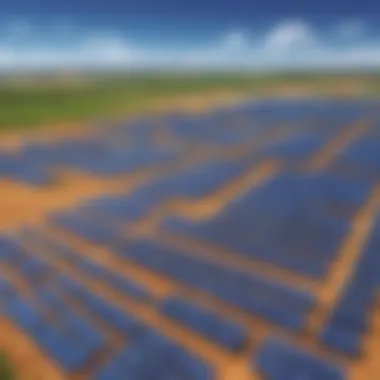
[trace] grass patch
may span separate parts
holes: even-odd
[[[4,354],[0,352],[0,380],[15,380],[15,379],[14,373],[6,358]]]
[[[133,76],[112,75],[94,76],[68,76],[37,78],[8,78],[0,83],[0,129],[11,129],[58,122],[76,121],[134,114],[148,110],[158,102],[164,99],[177,99],[183,96],[224,92],[252,95],[264,94],[285,86],[292,86],[307,85],[311,88],[339,88],[338,81],[358,81],[371,89],[380,88],[380,81],[378,77],[368,76],[346,78],[341,76],[333,75],[279,75],[261,76],[249,74],[217,74],[157,75],[142,74]]]
[[[74,121],[92,118],[107,117],[138,112],[152,106],[165,98],[177,98],[183,95],[201,94],[220,91],[232,91],[247,92],[252,91],[252,80],[243,76],[234,77],[212,76],[148,76],[91,78],[82,82],[80,78],[71,81],[71,85],[60,82],[39,83],[34,85],[18,86],[7,85],[0,88],[0,102],[2,110],[0,114],[0,128],[53,122],[58,121]]]

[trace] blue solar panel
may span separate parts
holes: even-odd
[[[107,284],[113,287],[119,291],[137,300],[142,301],[150,301],[152,298],[147,289],[140,284],[128,279],[119,276],[113,273],[108,271],[103,273],[102,278]]]
[[[138,150],[134,151],[122,151],[118,153],[114,152],[107,157],[99,157],[95,160],[86,160],[85,162],[76,164],[75,166],[80,169],[98,175],[111,175],[128,173],[149,165],[155,165],[172,159],[176,156],[176,152],[168,151],[147,151]]]
[[[79,255],[79,254],[71,250],[64,246],[61,246],[51,241],[47,238],[40,234],[36,234],[37,239],[42,246],[48,247],[51,255],[56,255],[67,261],[81,271],[97,280],[100,280],[105,282],[119,291],[136,300],[143,301],[151,301],[151,296],[146,288],[142,285],[134,281],[124,277],[122,277],[106,269],[100,265]]]
[[[30,333],[34,331],[39,330],[43,327],[44,323],[40,315],[38,315],[28,302],[22,299],[17,296],[7,299],[4,306],[4,311],[8,318],[12,320],[19,328],[26,332]]]
[[[342,353],[349,356],[356,356],[360,354],[360,340],[361,336],[355,330],[351,330],[346,328],[341,328],[339,325],[329,324],[323,328],[321,335],[321,340],[325,345]]]
[[[42,317],[34,311],[34,310],[28,303],[21,299],[16,297],[7,301],[4,308],[6,314],[20,329],[29,334],[46,353],[52,358],[58,362],[66,372],[72,372],[83,366],[94,352],[92,348],[87,347],[83,342],[70,340],[67,336],[44,321]]]
[[[152,330],[148,329],[145,333],[131,343],[113,358],[95,375],[94,380],[109,380],[123,378],[132,378],[136,380],[144,380],[153,379],[157,380],[174,379],[205,380],[211,380],[214,378],[212,369],[197,358],[187,352],[182,348],[174,344],[162,335]]]
[[[115,221],[133,221],[142,217],[163,200],[174,196],[179,197],[185,197],[198,198],[207,195],[216,190],[228,181],[242,173],[249,166],[249,160],[245,160],[241,162],[227,161],[207,163],[174,175],[168,178],[163,178],[141,186],[130,194],[108,195],[85,202],[81,207],[83,213],[92,214],[90,213],[102,214],[106,217],[113,217]]]
[[[95,380],[112,378],[122,373],[124,377],[128,374],[134,375],[134,379],[144,379],[149,375],[156,379],[178,378],[212,380],[212,372],[210,367],[171,342],[162,335],[138,322],[133,318],[92,294],[74,282],[64,277],[60,279],[60,283],[69,293],[80,301],[83,307],[87,308],[94,315],[102,319],[111,326],[125,333],[128,338],[129,346],[108,363],[94,376]],[[85,340],[87,349],[97,347],[103,341],[95,339],[98,335],[87,325],[70,313],[65,313],[64,318],[72,336],[74,330],[78,339]],[[71,363],[65,363],[66,367],[72,367]],[[146,366],[147,361],[150,365]]]
[[[380,147],[380,140],[376,139],[373,137],[359,139],[353,142],[344,150],[340,156],[340,158],[346,162],[358,165],[380,167],[380,159],[378,154]]]
[[[330,363],[317,358],[305,352],[299,350],[279,340],[273,339],[267,339],[259,349],[257,356],[254,360],[253,365],[267,380],[284,380],[297,379],[320,380],[345,380],[345,372],[340,368]]]
[[[171,150],[163,150],[153,149],[147,145],[145,150],[142,146],[129,148],[124,144],[117,143],[104,139],[90,138],[83,140],[71,140],[59,142],[46,147],[38,146],[27,146],[20,154],[9,157],[4,154],[0,159],[0,173],[7,172],[13,172],[17,175],[30,181],[32,180],[37,181],[47,180],[45,170],[58,165],[70,166],[80,170],[89,172],[100,175],[110,175],[126,173],[144,166],[165,162],[174,158],[179,153]]]
[[[0,260],[13,265],[20,261],[22,255],[20,247],[8,236],[6,235],[0,235]]]
[[[329,318],[325,324],[321,335],[321,339],[327,346],[350,356],[358,356],[361,352],[361,338],[368,331],[370,313],[375,301],[378,288],[378,274],[380,270],[380,261],[378,253],[380,246],[380,238],[379,234],[380,222],[380,215],[376,219],[374,228],[367,245],[365,249],[360,257],[352,275],[342,293]]]
[[[65,372],[70,373],[76,371],[85,365],[94,353],[94,351],[89,349],[84,342],[72,341],[63,333],[56,330],[48,326],[44,326],[44,328],[34,334],[33,337],[41,348],[63,368]]]
[[[119,237],[117,227],[115,224],[104,220],[100,221],[85,215],[72,213],[70,214],[63,214],[53,215],[50,219],[52,223],[77,235],[96,244],[101,244],[106,245],[117,240]]]
[[[64,321],[65,330],[74,340],[79,342],[86,346],[90,350],[94,352],[99,351],[106,346],[105,340],[101,333],[97,329],[92,326],[86,321],[71,311],[67,310],[61,317]]]
[[[162,186],[166,187],[166,192],[168,196],[174,196],[194,198],[199,198],[208,195],[221,187],[226,183],[244,172],[248,167],[248,163],[245,161],[217,161],[213,162],[208,162],[180,173],[169,180]]]
[[[1,311],[1,305],[3,300],[6,300],[10,298],[11,297],[16,295],[16,292],[14,288],[9,282],[5,280],[0,278],[0,313]]]
[[[230,269],[225,266],[179,252],[156,244],[143,241],[136,241],[125,245],[117,250],[121,256],[153,271],[211,294],[249,313],[258,315],[274,323],[292,329],[297,330],[302,329],[305,315],[313,304],[313,298],[306,293],[300,292],[268,280]]]
[[[32,281],[33,282],[38,280],[44,277],[45,276],[49,273],[49,268],[47,264],[41,260],[36,258],[30,258],[23,262],[19,268],[20,273],[28,280]]]
[[[264,131],[268,132],[272,127],[286,129],[286,124],[299,125],[299,130],[303,131],[309,127],[316,118],[325,122],[314,123],[313,129],[331,134],[354,120],[360,115],[373,109],[374,105],[349,102],[326,102],[318,101],[306,102],[299,100],[290,102],[282,100],[271,101],[267,100],[261,101],[214,111],[202,116],[178,115],[170,115],[162,120],[154,119],[140,120],[124,125],[107,128],[107,132],[97,130],[97,136],[61,141],[46,145],[38,143],[28,143],[18,152],[14,154],[3,153],[0,157],[0,176],[5,176],[33,184],[45,184],[51,181],[50,169],[56,166],[68,166],[97,175],[112,175],[126,173],[146,166],[173,160],[178,156],[178,152],[163,150],[154,146],[154,127],[159,124],[169,124],[169,129],[176,135],[186,140],[229,146],[246,142]],[[304,157],[310,154],[318,144],[318,138],[302,137],[293,141],[285,141],[269,148],[269,153],[287,157]],[[244,126],[239,122],[242,118],[247,122]]]
[[[136,321],[135,319],[98,297],[82,289],[75,287],[72,294],[76,297],[82,302],[83,306],[89,309],[92,313],[105,321],[115,328],[121,331],[126,334],[129,339],[135,336],[140,334],[144,329],[140,322]]]
[[[175,361],[173,363],[173,367],[170,368],[170,372],[177,378],[186,377],[193,380],[213,380],[214,376],[212,369],[208,366],[195,357],[182,350],[178,350],[178,354]]]
[[[115,360],[112,360],[107,363],[97,372],[93,378],[93,380],[119,380],[126,376],[125,372],[119,362]]]
[[[36,289],[35,293],[37,297],[37,298],[42,304],[44,308],[47,312],[53,313],[57,315],[63,314],[65,311],[67,307],[67,305],[56,295],[54,291],[48,288],[42,287]]]
[[[83,297],[84,291],[83,293],[83,288],[81,287],[77,281],[73,280],[65,275],[61,274],[57,276],[57,284],[63,291],[71,296],[78,298]]]
[[[105,217],[110,217],[114,218],[115,222],[120,221],[130,222],[140,218],[145,215],[148,211],[164,198],[165,194],[163,191],[164,180],[159,181],[140,187],[128,195],[114,195],[104,196],[87,202],[82,205],[83,212],[89,213],[104,214]]]
[[[48,248],[51,255],[55,255],[67,261],[78,269],[83,271],[87,275],[91,276],[95,279],[103,281],[117,290],[134,299],[140,301],[151,301],[152,297],[144,286],[134,281],[124,277],[122,277],[106,269],[100,265],[83,257],[66,247],[52,241],[44,235],[36,233],[32,233],[32,237],[36,238],[39,244]]]
[[[120,353],[118,360],[128,374],[133,374],[133,378],[140,379],[156,378],[160,379],[175,378],[182,378],[198,380],[209,380],[213,379],[213,372],[211,368],[196,357],[190,354],[181,347],[170,342],[167,338],[153,330],[147,329],[132,345]],[[145,364],[149,362],[149,367]]]
[[[195,300],[199,292],[241,312],[298,335],[306,330],[305,321],[316,304],[314,295],[273,279],[236,268],[217,260],[183,251],[155,241],[123,237],[124,224],[136,221],[166,200],[178,197],[196,200],[211,194],[250,169],[255,164],[274,157],[289,166],[303,162],[362,115],[374,110],[377,105],[371,102],[294,99],[263,99],[197,116],[173,115],[165,119],[143,120],[113,127],[81,140],[69,140],[48,144],[30,143],[15,153],[0,153],[0,176],[39,185],[51,183],[56,168],[80,171],[99,176],[123,175],[148,167],[175,167],[185,142],[190,149],[199,145],[222,149],[237,148],[236,143],[245,149],[259,138],[263,145],[235,161],[212,156],[209,161],[166,175],[140,186],[131,193],[111,194],[84,202],[75,211],[51,216],[50,222],[96,244],[105,245],[123,260],[167,278],[180,291],[159,299],[138,282],[112,271],[42,234],[26,235],[26,239],[41,245],[54,259],[76,268],[79,274],[113,288],[114,292],[156,309],[159,319],[171,320],[185,334],[193,334],[234,354],[243,353],[249,342],[247,329]],[[370,135],[358,139],[339,153],[329,172],[293,173],[288,169],[230,201],[220,213],[206,220],[194,221],[170,216],[162,223],[165,229],[224,248],[226,255],[239,255],[255,263],[260,261],[321,280],[350,229],[352,219],[368,198],[379,172],[379,136],[376,125]],[[172,379],[205,380],[214,379],[213,369],[194,354],[151,328],[123,308],[116,306],[59,272],[56,266],[35,258],[12,237],[0,234],[0,263],[23,277],[33,296],[33,303],[21,297],[11,282],[0,279],[0,312],[37,343],[41,349],[70,375],[84,369],[109,348],[103,332],[98,330],[98,322],[119,334],[125,346],[93,375],[94,380],[130,379],[139,380],[167,380]],[[362,353],[362,337],[370,331],[370,313],[375,303],[380,282],[380,222],[378,220],[370,239],[320,331],[319,342],[339,355],[358,356]],[[269,339],[260,344],[254,365],[264,380],[344,380],[344,372],[328,362],[279,340]],[[181,141],[173,150],[162,145],[155,130],[156,125]],[[195,302],[180,296],[182,287],[194,291]],[[284,133],[280,142],[266,142],[277,132]]]
[[[78,341],[82,346],[86,346],[89,351],[98,351],[104,347],[105,343],[104,339],[96,329],[74,312],[70,310],[61,295],[58,294],[53,290],[49,288],[39,288],[36,293],[39,301],[40,301],[44,310],[48,312],[50,316],[55,315],[55,322],[59,324],[59,329],[74,341]]]
[[[138,146],[145,147],[150,147],[154,146],[154,134],[155,124],[151,121],[136,121],[138,122],[130,123],[124,125],[124,130],[125,134],[128,138],[130,145],[134,147]]]
[[[378,152],[380,148],[380,140],[375,136],[371,136],[369,137],[364,137],[354,141],[344,150],[339,155],[333,163],[331,167],[345,175],[362,179],[375,180],[379,177],[380,163]]]
[[[271,143],[259,150],[259,154],[265,157],[270,157],[279,158],[287,160],[303,160],[307,159],[317,152],[322,146],[326,140],[326,137],[316,134],[309,134],[302,133],[300,134],[279,142]]]
[[[232,351],[238,351],[242,349],[247,339],[247,333],[244,328],[216,314],[199,307],[189,302],[173,297],[171,297],[164,300],[159,309],[167,316],[184,325],[207,338],[226,349]]]
[[[18,159],[15,159],[7,163],[0,163],[0,177],[6,177],[18,181],[33,185],[45,185],[51,183],[52,179],[48,171],[45,167],[37,165],[27,161],[22,161]]]
[[[173,117],[167,120],[171,131],[174,135],[182,139],[194,142],[220,145],[223,146],[229,146],[246,142],[248,137],[252,137],[252,130],[238,127],[234,122],[236,116],[230,115],[229,112],[221,111],[221,112],[202,116],[197,118],[193,117],[191,119],[184,117]]]
[[[236,199],[212,220],[197,223],[175,218],[168,218],[162,225],[167,229],[217,244],[247,257],[273,263],[282,267],[316,277],[322,277],[335,254],[342,239],[348,231],[349,223],[348,218],[358,209],[369,193],[370,188],[367,184],[355,181],[339,179],[323,173],[304,176],[283,174],[274,178],[267,183],[243,195],[240,199]],[[335,212],[337,206],[349,209],[349,214],[343,216]]]
[[[86,274],[91,276],[95,279],[104,281],[108,285],[115,288],[115,289],[136,300],[143,301],[147,301],[152,299],[147,289],[142,285],[136,282],[124,277],[122,277],[112,272],[93,262],[80,257],[78,254],[76,257],[71,259],[72,264],[83,271]]]
[[[48,250],[51,254],[69,262],[75,260],[78,255],[70,248],[66,244],[56,241],[50,237],[43,233],[36,230],[30,229],[23,229],[21,232],[21,236],[27,238]]]

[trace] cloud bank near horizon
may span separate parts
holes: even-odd
[[[123,69],[127,70],[142,69],[242,69],[265,70],[300,69],[321,69],[380,68],[380,38],[370,39],[366,38],[368,26],[362,20],[350,20],[333,24],[329,33],[309,25],[305,20],[285,20],[274,25],[259,33],[253,29],[233,29],[220,34],[218,38],[201,40],[197,46],[174,48],[166,45],[164,40],[150,47],[140,45],[117,32],[101,33],[90,33],[79,36],[73,35],[71,40],[64,44],[59,42],[59,38],[68,36],[72,30],[69,24],[59,26],[59,34],[34,35],[32,26],[25,21],[17,20],[8,25],[0,34],[0,71],[67,69]]]

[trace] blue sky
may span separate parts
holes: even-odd
[[[350,1],[340,0],[324,0],[316,1],[294,0],[211,0],[66,0],[62,1],[46,0],[2,0],[1,4],[3,12],[34,13],[65,13],[69,14],[78,13],[88,14],[89,12],[114,13],[124,12],[135,15],[160,14],[175,16],[189,15],[201,15],[206,13],[209,17],[213,17],[217,14],[238,17],[255,16],[265,14],[269,15],[278,14],[282,16],[309,16],[313,14],[326,14],[340,16],[348,16],[369,15],[380,11],[380,6],[377,0],[354,0]]]
[[[264,1],[244,0],[131,0],[127,1],[115,0],[0,0],[0,71],[62,68],[135,69],[237,69],[264,70],[322,68],[367,68],[380,67],[380,1],[369,0],[347,1],[268,0]]]

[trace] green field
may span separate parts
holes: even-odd
[[[172,99],[176,100],[183,96],[199,94],[205,95],[226,92],[236,94],[258,95],[275,92],[279,88],[283,88],[287,86],[308,86],[310,91],[320,92],[330,88],[335,89],[352,82],[358,84],[362,95],[377,93],[380,86],[380,76],[375,75],[357,76],[321,75],[276,75],[228,74],[144,75],[140,74],[132,76],[113,75],[93,76],[86,75],[56,76],[37,78],[3,78],[0,82],[0,130],[28,127],[43,124],[117,117],[143,113],[153,108],[159,102],[165,99]]]
[[[14,380],[14,376],[12,371],[6,360],[6,359],[3,354],[0,353],[0,380]]]

